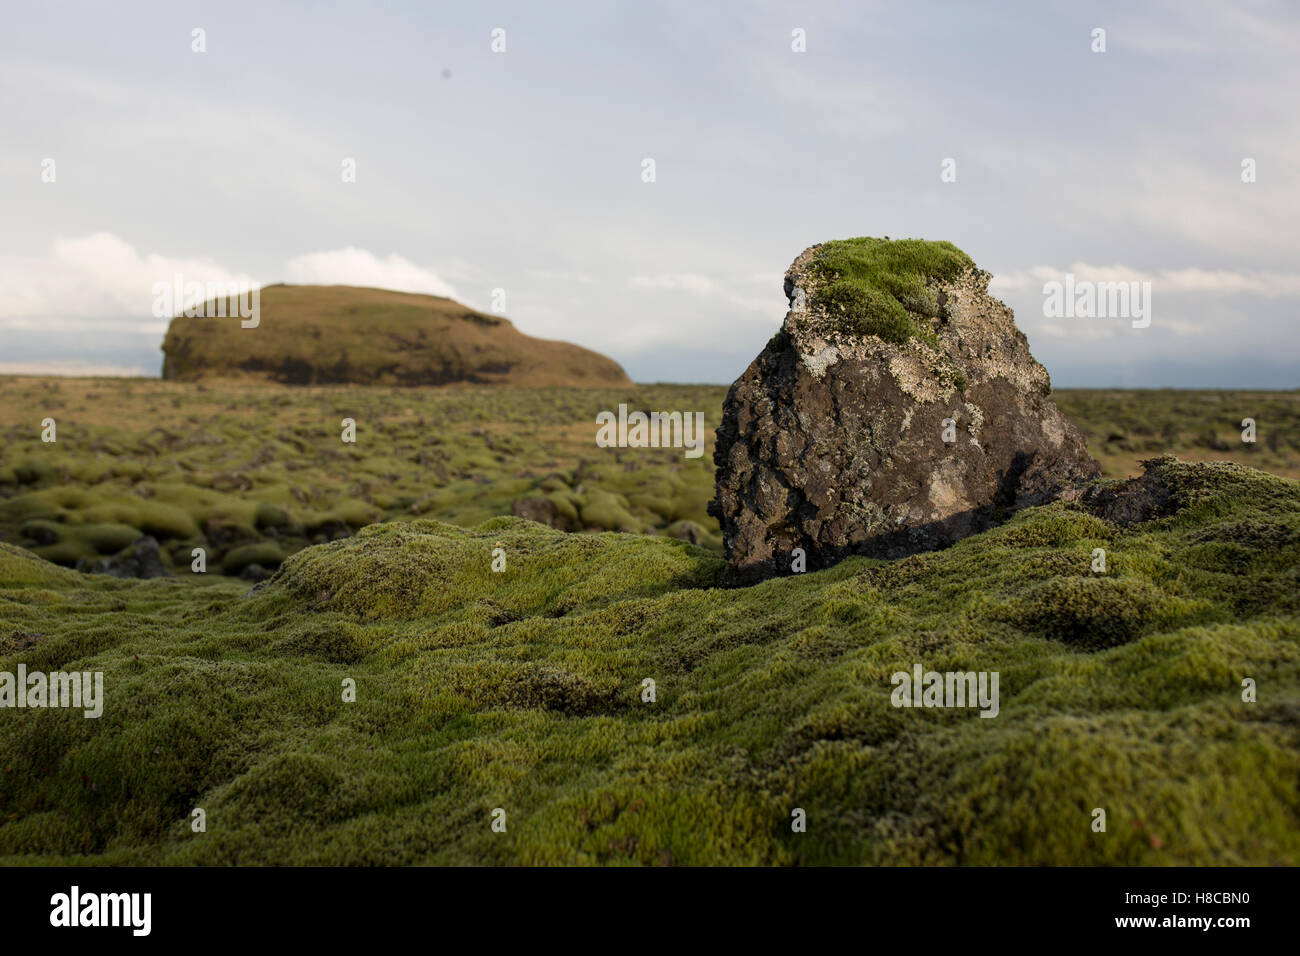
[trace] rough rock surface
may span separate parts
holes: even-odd
[[[77,569],[84,572],[102,574],[120,578],[152,578],[170,576],[160,557],[158,542],[151,536],[143,536],[115,555],[95,560],[82,560],[78,562]]]
[[[1179,463],[1175,456],[1168,455],[1142,461],[1144,473],[1140,476],[1126,480],[1083,485],[1065,489],[1060,496],[1062,500],[1074,503],[1092,514],[1124,527],[1168,516],[1178,510],[1175,496],[1164,470]]]
[[[1099,472],[1080,435],[1051,402],[1049,374],[1032,356],[1008,306],[987,295],[989,277],[951,244],[863,239],[810,247],[793,262],[784,279],[790,306],[782,328],[729,390],[715,444],[716,494],[708,509],[721,524],[730,585],[791,573],[794,549],[804,549],[807,570],[825,567],[850,554],[895,557],[943,547],[994,524],[1014,509],[1050,500],[1062,487],[1092,478]],[[889,261],[881,277],[852,258],[862,250]],[[935,251],[946,263],[943,275],[925,273]]]

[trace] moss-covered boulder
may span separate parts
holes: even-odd
[[[986,292],[990,276],[952,243],[863,238],[814,245],[799,256],[786,273],[784,286],[790,305],[782,328],[729,391],[715,447],[717,490],[709,512],[720,521],[731,583],[744,583],[796,569],[800,549],[806,569],[826,566],[851,553],[893,557],[942,547],[993,524],[1011,510],[1050,500],[1060,488],[1094,477],[1099,471],[1080,434],[1052,404],[1048,372],[1034,360],[1009,308]]]

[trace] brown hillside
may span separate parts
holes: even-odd
[[[525,386],[602,386],[632,384],[623,369],[611,359],[575,344],[527,337],[504,318],[475,311],[448,298],[358,287],[273,285],[261,290],[259,326],[243,329],[238,318],[178,316],[172,320],[161,349],[165,354],[162,377],[173,380],[256,380],[298,385],[340,383],[389,385],[498,384]]]

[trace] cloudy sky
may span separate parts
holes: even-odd
[[[1058,386],[1300,387],[1300,5],[1278,2],[1010,3],[846,2],[246,3],[14,4],[5,11],[0,46],[0,372],[159,374],[164,321],[151,316],[152,286],[181,272],[188,279],[350,283],[446,294],[483,309],[504,288],[507,314],[525,333],[580,342],[613,356],[639,381],[732,381],[761,348],[785,315],[780,274],[801,249],[820,240],[865,235],[952,240],[995,276],[994,284]],[[1151,281],[1151,322],[1044,317],[1042,284],[1071,272],[1082,279]],[[941,181],[944,160],[955,160],[956,182]],[[805,31],[806,53],[791,49],[794,30]],[[1094,52],[1094,29],[1105,29],[1106,52]],[[356,182],[343,182],[344,160],[355,160]],[[1244,159],[1254,160],[1255,182],[1242,182]],[[654,159],[655,182],[643,182],[644,159]],[[505,52],[491,50],[496,28],[504,30]]]

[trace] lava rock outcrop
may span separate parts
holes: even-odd
[[[744,584],[793,570],[823,568],[850,554],[896,557],[943,547],[992,525],[1016,509],[1050,500],[1062,489],[1098,475],[1082,437],[1051,402],[1049,374],[1031,355],[1009,307],[988,295],[989,276],[951,243],[863,238],[814,245],[799,256],[786,273],[784,287],[790,305],[782,327],[728,392],[715,450],[716,494],[708,509],[721,523],[729,584]]]

